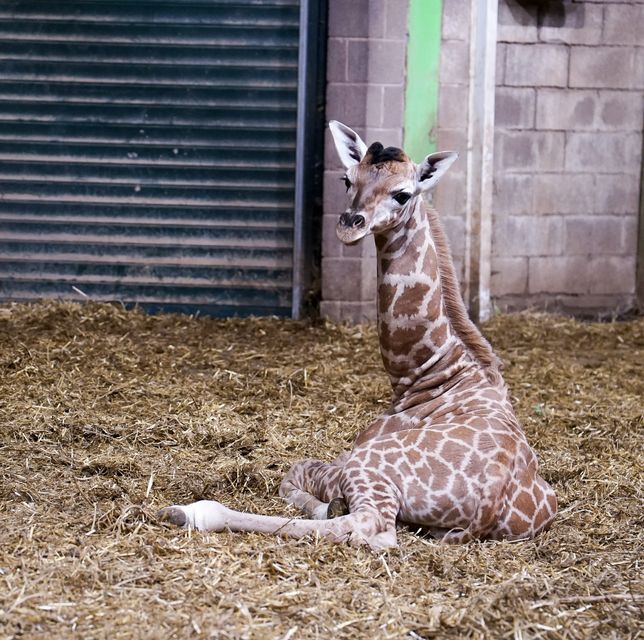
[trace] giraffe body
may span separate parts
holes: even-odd
[[[340,217],[337,234],[344,243],[353,243],[369,233],[374,234],[378,253],[378,325],[382,358],[393,388],[392,407],[357,437],[351,450],[329,464],[309,459],[295,464],[283,481],[279,493],[311,518],[295,520],[235,512],[209,500],[162,510],[161,515],[177,524],[212,530],[262,531],[297,537],[315,532],[334,540],[348,540],[378,548],[396,545],[396,522],[424,528],[443,541],[456,543],[479,539],[528,539],[549,526],[557,512],[555,493],[539,475],[536,457],[516,419],[495,354],[468,317],[462,302],[447,243],[437,213],[427,206],[421,194],[433,187],[457,156],[450,153],[432,154],[418,167],[399,149],[382,147],[378,142],[367,148],[357,134],[340,123],[330,124],[340,156],[348,172],[345,178],[352,205]],[[328,506],[341,497],[350,513],[327,520]]]

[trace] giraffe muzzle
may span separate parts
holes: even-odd
[[[366,221],[364,216],[360,214],[351,214],[346,212],[341,214],[339,222],[343,226],[347,228],[361,228],[365,226]]]

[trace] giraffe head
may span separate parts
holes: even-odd
[[[350,198],[350,205],[340,216],[336,229],[339,239],[346,244],[353,244],[370,233],[377,235],[401,224],[409,217],[414,208],[416,198],[436,185],[457,157],[456,152],[440,152],[428,155],[421,164],[415,164],[402,149],[391,147],[384,148],[378,141],[368,147],[353,130],[339,122],[331,120],[329,125],[338,153],[346,171],[343,178]]]

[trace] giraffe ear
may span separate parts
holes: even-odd
[[[348,127],[338,121],[330,120],[329,125],[340,160],[347,169],[359,163],[366,153],[367,147],[358,134]]]
[[[418,181],[422,192],[426,191],[434,187],[458,157],[458,153],[446,151],[448,152],[439,152],[428,155],[422,163],[418,167]]]

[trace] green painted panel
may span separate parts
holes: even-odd
[[[405,97],[404,132],[404,148],[414,161],[419,162],[428,154],[436,151],[436,133],[438,102],[442,4],[442,0],[410,0],[409,13],[409,38],[407,56],[407,81]]]

